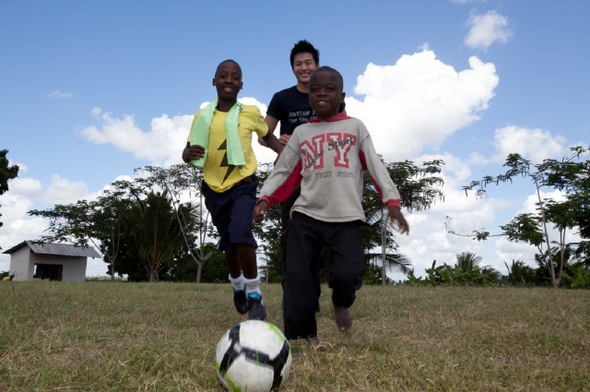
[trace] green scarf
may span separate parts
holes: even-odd
[[[228,164],[238,166],[245,165],[245,160],[241,144],[238,133],[238,121],[240,113],[244,107],[237,101],[227,114],[225,122],[226,142],[226,151],[228,160]],[[213,116],[216,110],[218,100],[217,98],[203,109],[202,109],[191,131],[190,145],[199,145],[205,147],[205,154],[203,158],[191,161],[194,165],[203,167],[206,160],[208,149],[208,144],[210,128]]]

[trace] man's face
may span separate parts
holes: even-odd
[[[213,86],[216,87],[219,99],[224,100],[235,100],[239,92],[242,88],[242,75],[240,67],[236,64],[230,61],[223,63],[219,66],[216,76],[213,80]]]
[[[299,53],[294,56],[293,66],[292,70],[298,81],[298,82],[308,84],[311,74],[316,70],[318,66],[315,62],[311,53],[307,52]]]
[[[344,99],[345,94],[342,92],[343,86],[338,74],[329,70],[321,69],[315,72],[310,80],[309,87],[309,93],[310,105],[316,113],[318,119],[325,120],[338,114],[338,110],[341,103]]]

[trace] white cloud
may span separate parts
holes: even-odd
[[[503,163],[510,153],[518,153],[526,159],[530,159],[534,163],[540,163],[547,158],[561,158],[566,151],[564,145],[566,141],[562,136],[552,136],[550,132],[539,129],[532,129],[510,125],[495,131],[495,139],[496,153],[492,159],[496,162]]]
[[[160,117],[151,120],[151,130],[147,132],[142,131],[137,125],[133,115],[125,115],[121,118],[114,118],[110,112],[103,113],[99,108],[94,108],[92,113],[100,122],[99,127],[89,127],[82,130],[81,134],[88,140],[97,144],[111,144],[123,151],[130,152],[138,159],[148,160],[152,164],[165,166],[181,162],[181,150],[186,142],[193,115],[175,116],[171,118],[164,114]]]
[[[477,48],[486,49],[496,41],[503,43],[506,43],[512,35],[512,31],[508,27],[508,18],[499,14],[494,10],[492,10],[483,15],[477,15],[472,12],[468,22],[471,27],[464,41],[465,44],[473,48]]]
[[[481,112],[487,108],[499,81],[494,64],[484,63],[474,56],[469,59],[470,68],[459,72],[437,59],[433,51],[424,50],[412,55],[404,55],[393,65],[381,66],[370,63],[363,74],[358,77],[354,92],[366,98],[362,101],[350,96],[346,98],[348,114],[361,119],[367,126],[379,153],[383,154],[386,160],[393,161],[413,158],[422,153],[425,147],[437,148],[443,141],[457,130],[467,126],[480,118]]]
[[[51,177],[51,183],[45,192],[41,195],[40,200],[50,204],[65,204],[74,203],[79,200],[87,198],[89,191],[86,185],[83,181],[72,182],[56,174]]]
[[[15,180],[11,183],[10,191],[0,196],[0,212],[2,215],[0,218],[4,225],[0,228],[0,247],[3,249],[0,254],[0,271],[9,271],[10,256],[1,253],[13,246],[25,240],[38,238],[46,227],[46,221],[42,218],[29,218],[26,212],[33,208],[35,202],[34,195],[40,193],[39,183],[35,180],[25,179]]]
[[[42,184],[39,180],[31,178],[20,178],[18,177],[10,181],[10,195],[14,194],[23,196],[29,198],[37,198],[41,192],[42,188]]]
[[[69,93],[64,93],[59,90],[55,90],[50,93],[47,96],[48,99],[57,99],[72,98],[73,96],[73,94]]]
[[[137,126],[133,115],[124,115],[120,118],[114,118],[110,112],[103,113],[100,108],[95,108],[90,112],[101,124],[97,127],[88,127],[82,130],[81,134],[88,140],[97,144],[111,144],[123,151],[130,152],[138,159],[144,159],[155,165],[166,166],[181,162],[181,151],[186,142],[194,114],[175,116],[171,118],[165,114],[160,117],[152,119],[150,126],[151,131],[144,131]],[[253,145],[259,162],[271,162],[276,158],[276,154],[270,149],[260,146],[254,141]],[[263,117],[266,112],[266,105],[251,97],[245,97],[238,100],[243,103],[249,105],[257,105]],[[210,102],[203,102],[199,108],[205,107]]]
[[[246,97],[242,98],[239,98],[239,102],[246,105],[253,105],[257,106],[261,113],[263,117],[266,115],[267,105],[263,103],[262,103],[255,98],[253,97]]]
[[[91,194],[83,181],[72,182],[56,174],[51,177],[51,183],[45,188],[40,180],[32,178],[16,178],[10,182],[10,190],[0,197],[0,211],[3,215],[0,219],[4,224],[0,230],[0,246],[5,250],[25,240],[34,240],[41,237],[48,225],[46,219],[39,217],[32,217],[27,214],[29,210],[50,208],[55,204],[65,204],[74,203],[79,200],[95,198],[97,194]],[[10,263],[10,255],[0,254],[0,271],[7,271]],[[103,267],[98,272],[90,270],[90,261],[88,275],[104,275]]]

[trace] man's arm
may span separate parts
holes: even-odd
[[[270,148],[274,151],[279,155],[280,155],[283,150],[283,146],[272,132],[269,129],[269,132],[262,138],[258,137],[264,142],[264,145]]]
[[[269,132],[274,134],[274,130],[275,130],[278,124],[279,120],[276,118],[267,114],[264,119],[264,120],[267,125]],[[258,137],[258,141],[260,145],[267,147],[269,147],[265,142],[262,137]],[[285,145],[286,143],[282,144]]]

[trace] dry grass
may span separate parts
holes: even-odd
[[[294,359],[292,373],[284,391],[590,391],[590,291],[535,288],[472,288],[390,286],[386,287],[364,286],[352,310],[354,323],[350,333],[339,334],[333,322],[329,288],[325,287],[318,319],[323,351],[310,350],[301,342],[293,342],[294,349],[305,348],[305,354]],[[215,374],[214,355],[216,343],[225,330],[245,319],[233,310],[230,285],[99,283],[48,283],[0,282],[0,391],[222,391]],[[270,321],[282,329],[281,287],[266,284],[263,288]]]

